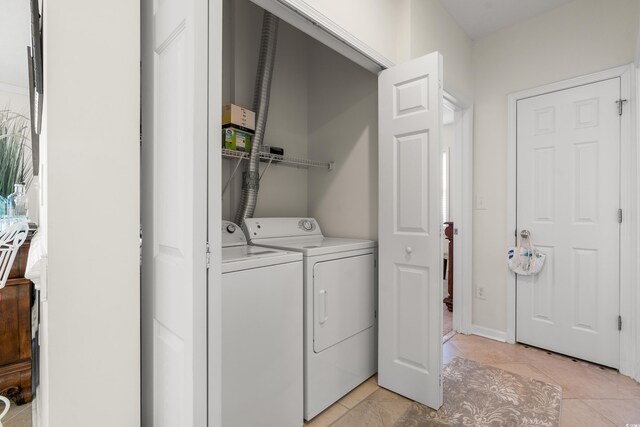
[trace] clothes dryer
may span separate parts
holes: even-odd
[[[303,254],[304,276],[304,419],[310,420],[375,373],[377,369],[377,301],[376,242],[368,240],[324,237],[315,218],[252,218],[245,220],[243,228],[251,244],[277,249],[297,252]]]

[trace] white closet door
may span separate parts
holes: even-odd
[[[441,233],[441,156],[440,139],[442,119],[442,59],[440,53],[435,52],[383,71],[379,77],[379,379],[381,386],[436,409],[442,405],[441,371],[442,367],[442,299],[441,270],[442,266]]]
[[[143,380],[143,425],[156,427],[205,426],[207,422],[206,308],[207,156],[207,46],[208,8],[206,0],[144,0],[142,6],[143,32],[142,96],[143,119],[142,167],[143,281],[142,358]]]
[[[620,206],[620,118],[616,101],[620,100],[620,79],[616,78],[517,101],[517,228],[531,230],[535,246],[547,255],[543,270],[537,276],[517,276],[517,341],[613,367],[619,366],[619,254],[620,226],[617,213]]]

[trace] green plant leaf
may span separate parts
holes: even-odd
[[[25,184],[25,190],[28,189],[33,179],[33,175],[30,142],[30,122],[29,118],[23,115],[12,111],[7,108],[0,111],[0,196],[7,198],[14,190],[14,184],[20,183]]]

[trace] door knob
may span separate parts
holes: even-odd
[[[411,246],[407,246],[405,250],[407,254],[411,254],[413,250]]]

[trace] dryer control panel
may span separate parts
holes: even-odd
[[[294,217],[290,218],[248,218],[244,220],[243,229],[249,240],[268,238],[297,237],[316,236],[323,236],[318,223],[314,218],[301,218]]]

